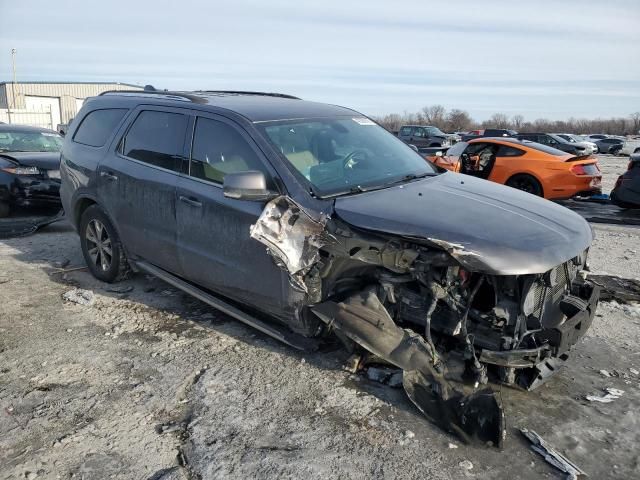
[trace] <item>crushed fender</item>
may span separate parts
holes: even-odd
[[[250,236],[266,246],[268,252],[274,259],[277,265],[289,273],[292,284],[306,293],[309,289],[303,280],[304,275],[319,261],[319,249],[332,241],[332,237],[325,229],[328,217],[323,216],[318,219],[314,219],[301,207],[290,198],[285,196],[280,196],[269,202],[265,207],[257,221],[250,229]]]

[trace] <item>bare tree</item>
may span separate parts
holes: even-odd
[[[566,120],[550,120],[542,118],[527,122],[522,115],[515,115],[510,119],[506,114],[497,113],[479,124],[474,121],[466,111],[459,109],[453,109],[448,112],[442,105],[425,106],[420,112],[411,113],[406,111],[402,114],[389,114],[378,118],[379,123],[391,131],[397,131],[402,125],[411,124],[427,124],[436,126],[445,131],[451,131],[468,130],[474,128],[512,128],[520,132],[545,132],[586,134],[591,133],[605,133],[618,135],[633,134],[640,134],[640,112],[632,113],[625,118],[621,117],[605,119],[601,118],[591,119],[584,119],[570,118]]]
[[[439,128],[446,128],[446,109],[441,105],[434,105],[432,106],[427,106],[422,109],[422,113],[424,117],[424,123],[435,126]]]
[[[524,116],[519,114],[512,116],[511,122],[511,126],[512,126],[514,130],[519,131],[521,130],[524,123]]]
[[[446,121],[446,127],[447,131],[451,132],[458,131],[465,131],[470,130],[474,122],[467,111],[462,110],[458,109],[453,109],[447,114]]]

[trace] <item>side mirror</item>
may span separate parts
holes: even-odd
[[[441,151],[436,151],[435,154],[436,157],[443,157],[443,152]]]
[[[409,144],[409,147],[412,149],[417,153],[419,153],[419,152],[418,148],[414,145],[413,144]]]
[[[265,174],[259,171],[245,171],[239,172],[229,173],[224,176],[223,183],[223,192],[225,197],[235,199],[253,201],[268,201],[278,196],[278,193],[268,190],[266,184],[267,184]]]

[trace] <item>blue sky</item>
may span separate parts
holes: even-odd
[[[426,105],[441,104],[449,108],[464,108],[480,121],[494,113],[523,114],[527,119],[548,118],[625,116],[640,109],[640,0],[484,1],[404,1],[353,0],[291,1],[278,0],[180,1],[0,0],[0,80],[11,80],[10,48],[17,48],[18,80],[112,81],[145,84],[172,89],[239,89],[287,92],[307,99],[347,105],[370,115],[417,110]]]

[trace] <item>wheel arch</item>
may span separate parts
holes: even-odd
[[[83,214],[89,207],[93,205],[97,205],[98,203],[93,197],[87,196],[82,196],[76,200],[74,205],[73,214],[72,218],[73,226],[78,230],[80,226],[80,220]]]
[[[540,186],[542,195],[540,196],[545,199],[545,186],[543,181],[535,174],[529,171],[519,171],[514,173],[513,173],[508,177],[504,183],[506,186],[510,180],[517,176],[528,176],[532,178],[537,181]]]

